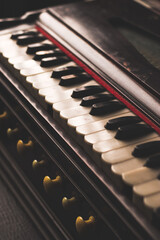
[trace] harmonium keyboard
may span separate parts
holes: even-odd
[[[89,1],[60,5],[34,12],[28,13],[17,19],[1,21],[0,44],[0,152],[1,176],[45,239],[64,239],[68,240],[95,239],[134,239],[160,239],[160,100],[160,8],[143,1],[109,0],[107,1]]]

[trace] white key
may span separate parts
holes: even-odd
[[[112,118],[105,118],[105,119],[91,123],[82,125],[77,127],[76,130],[77,134],[84,135],[82,136],[94,133],[105,129],[104,125],[105,127],[105,124]],[[132,116],[134,116],[134,113],[133,115],[130,111],[130,113],[123,114],[116,117]]]
[[[111,165],[118,164],[133,158],[133,157],[132,153],[134,149],[137,145],[138,144],[135,144],[127,146],[117,149],[115,149],[115,150],[103,153],[101,157],[102,159],[102,161],[104,168]],[[151,139],[151,141],[158,141],[159,139],[159,137]],[[140,144],[142,144],[148,142],[149,142],[148,138],[147,140],[141,142]]]
[[[75,107],[75,106],[79,106],[81,101],[78,99],[74,99],[74,102],[72,98],[68,99],[67,99],[64,101],[58,102],[52,105],[54,106],[52,106],[53,112],[53,117],[58,120],[60,117],[60,112],[63,110]]]
[[[13,42],[14,43],[7,46],[6,45],[6,49],[2,51],[3,56],[8,59],[11,58],[24,55],[26,54],[27,47],[25,46],[18,46]]]
[[[11,39],[12,40],[9,40],[6,46],[6,49],[4,46],[2,50],[2,46],[1,49],[3,56],[9,59],[11,59],[12,57],[12,62],[14,62],[13,58],[19,57],[19,56],[23,56],[27,55],[26,50],[27,50],[27,46],[20,46],[16,44],[16,41]],[[50,43],[48,44],[52,43],[48,40],[43,40],[45,41],[39,42],[43,44],[44,43]]]
[[[132,145],[131,145],[116,149],[106,152],[101,155],[102,165],[103,170],[106,172],[108,172],[108,168],[110,171],[111,165],[116,166],[122,166],[116,164],[124,163],[124,162],[129,160],[133,158],[133,157],[132,153],[134,149],[137,145],[138,144],[134,144]],[[160,139],[158,138],[154,138],[150,140],[152,141],[156,141]],[[147,139],[146,141],[142,141],[141,144],[150,141]]]
[[[100,131],[87,135],[85,135],[83,141],[80,142],[81,145],[90,156],[92,157],[93,152],[92,147],[93,149],[93,144],[97,143],[98,142],[102,141],[102,139],[105,140],[113,139],[115,135],[116,131],[106,130],[107,129]]]
[[[20,70],[21,69],[28,67],[29,67],[31,66],[26,63],[24,65],[24,61],[27,62],[25,61],[33,59],[34,54],[30,55],[32,54],[28,54],[26,53],[27,47],[25,46],[26,47],[21,47],[17,45],[16,44],[16,48],[17,49],[21,48],[21,49],[25,48],[26,49],[23,53],[23,50],[21,55],[17,55],[16,53],[16,49],[14,54],[14,56],[9,57],[8,62],[9,60],[9,63],[13,64],[15,68]],[[46,43],[49,44],[53,44],[48,40],[43,40],[45,41],[41,42],[42,44]],[[35,60],[32,61],[36,62]],[[15,47],[13,48],[15,49]],[[13,53],[12,54],[13,56]]]
[[[105,168],[105,172],[111,177],[114,182],[121,190],[125,188],[125,185],[122,179],[122,176],[123,174],[136,169],[140,168],[145,164],[146,160],[147,159],[143,159],[133,158],[126,161],[116,164],[110,166],[110,172],[109,170],[109,166],[107,170],[107,168]]]
[[[83,86],[82,84],[74,86],[74,88],[72,87],[66,87],[58,85],[51,86],[47,88],[40,89],[38,92],[38,96],[37,100],[41,103],[43,103],[43,106],[47,107],[48,106],[53,105],[54,103],[63,101],[69,99],[73,99],[74,102],[74,100],[71,96],[72,93],[75,88],[76,87],[85,86],[93,82],[94,81],[91,81],[87,83],[86,82]],[[53,116],[56,120],[57,114],[57,112],[54,116],[54,110],[53,112]],[[60,118],[57,119],[61,120]],[[37,90],[36,88],[35,90]]]
[[[132,144],[144,141],[148,139],[151,139],[157,137],[157,134],[155,133],[151,133],[144,137],[143,137],[128,141],[123,141],[115,139],[115,138],[103,141],[98,142],[94,144],[93,143],[92,152],[93,150],[92,155],[94,159],[97,159],[97,161],[101,161],[101,154],[107,152],[108,152],[114,149],[119,149],[126,146],[132,145]],[[103,161],[102,160],[101,166],[102,165]]]
[[[92,123],[98,121],[105,119],[107,119],[118,116],[125,113],[129,112],[129,109],[125,108],[125,109],[120,110],[112,113],[106,114],[102,116],[95,116],[88,114],[82,115],[84,116],[79,116],[74,118],[68,119],[68,125],[75,128],[80,126],[83,125]]]
[[[86,136],[86,140],[90,145],[90,141],[88,141],[88,138],[91,138],[92,140],[92,135],[93,133],[97,133],[99,136],[99,132],[102,130],[109,131],[104,127],[107,122],[111,119],[111,117],[109,118],[105,116],[104,120],[102,115],[98,118],[103,119],[101,120],[92,122],[88,124],[80,125],[81,126],[76,127],[69,124],[69,126],[72,132],[73,138],[74,136],[77,141],[79,141],[77,142],[82,144],[80,145],[84,145],[85,143],[84,136]],[[131,113],[127,113],[125,114],[119,115],[116,117],[127,116],[133,114]],[[93,144],[93,142],[91,139],[91,143]],[[68,121],[69,122],[70,118]],[[81,122],[79,123],[81,124]],[[110,130],[109,132],[111,132]],[[113,134],[115,134],[114,132]],[[95,144],[95,141],[94,142]]]
[[[44,97],[43,99],[41,99],[39,96],[37,92],[37,89],[33,87],[33,83],[38,82],[36,83],[40,82],[44,82],[42,83],[46,84],[46,87],[50,86],[52,84],[57,84],[57,80],[56,80],[52,78],[51,79],[52,70],[50,70],[50,71],[27,77],[21,76],[21,79],[23,79],[23,82],[22,82],[25,87],[26,88],[27,88],[30,93],[36,97],[36,99],[41,101],[42,100],[44,101]]]
[[[133,144],[128,146],[127,146],[109,151],[102,154],[101,156],[102,168],[105,173],[111,177],[116,183],[120,183],[118,184],[119,188],[121,183],[121,187],[125,186],[124,185],[122,181],[122,174],[125,172],[141,167],[146,162],[146,158],[134,158],[132,154],[133,151],[137,144]],[[141,144],[146,142],[150,142],[150,140],[146,140],[138,143]],[[152,138],[151,141],[155,141],[159,140],[159,138]]]
[[[95,143],[93,146],[93,150],[98,153],[102,153],[107,152],[111,150],[127,146],[140,142],[145,141],[145,140],[154,138],[158,136],[158,134],[154,132],[154,133],[149,134],[144,137],[137,138],[132,140],[126,140],[124,141],[115,139],[115,138],[110,140],[102,141],[98,143]]]
[[[4,41],[2,40],[6,40],[10,39],[12,34],[17,32],[21,31],[21,30],[25,32],[27,31],[31,31],[35,30],[36,31],[33,25],[23,24],[18,26],[10,28],[9,28],[5,30],[2,30],[0,33],[0,42]]]
[[[145,182],[145,183],[140,184],[133,187],[133,203],[145,213],[147,213],[148,214],[151,219],[152,217],[152,208],[149,209],[147,205],[145,203],[145,198],[147,198],[157,194],[158,193],[160,193],[160,180],[158,179],[153,179],[153,180]]]
[[[28,59],[28,60],[21,62],[16,63],[14,64],[14,68],[18,70],[29,68],[30,69],[34,67],[39,67],[40,66],[40,62],[38,61],[36,61],[32,59]]]
[[[33,25],[25,24],[21,24],[21,25],[5,29],[5,30],[0,31],[0,40],[3,39],[7,38],[8,39],[10,38],[12,34],[17,32],[18,31],[22,31],[20,30],[25,31],[29,31],[33,29],[35,30],[35,29]]]
[[[143,166],[145,163],[147,159],[147,158],[134,158],[130,159],[126,161],[112,165],[111,168],[112,171],[115,175],[122,176],[122,174],[130,171],[133,170],[137,169]]]
[[[74,100],[73,102],[73,98],[69,98],[71,99],[66,99],[68,100],[63,101],[53,104],[53,110],[58,112],[60,114],[61,111],[64,110],[72,108],[76,106],[79,106],[81,102],[82,101],[78,99],[74,99]]]
[[[47,72],[42,72],[38,74],[31,76],[33,75],[26,77],[26,82],[31,85],[36,84],[33,86],[37,89],[46,88],[53,85],[58,85],[59,83],[59,79],[51,78],[52,72],[56,69],[60,67],[56,67],[55,68],[51,68],[53,69]],[[70,62],[66,64],[63,64],[61,67],[73,66],[77,66],[76,65],[74,62]],[[40,85],[37,85],[38,84]]]
[[[52,69],[51,71],[42,73],[32,76],[30,76],[26,77],[26,82],[30,84],[35,83],[33,82],[45,81],[43,82],[50,80],[52,80],[51,76],[52,72]]]
[[[53,86],[53,88],[49,88],[41,89],[39,92],[39,93],[41,96],[45,96],[46,97],[45,99],[48,103],[53,104],[57,102],[63,101],[67,99],[71,99],[72,98],[74,102],[74,98],[71,97],[71,95],[73,91],[77,86],[66,87],[62,87],[64,86],[60,87],[63,89],[67,88],[70,90],[63,91],[64,93],[63,97],[61,93],[60,92],[61,96],[60,96],[58,92],[57,95]],[[84,84],[79,84],[78,86],[84,86],[93,85],[97,85],[97,83],[93,80],[90,81]]]
[[[9,59],[10,58],[21,56],[23,55],[24,56],[26,54],[27,46],[20,46],[16,44],[16,40],[9,39],[5,39],[7,40],[1,41],[0,46],[0,50],[2,53],[4,57]]]
[[[70,99],[68,99],[64,101],[53,104],[53,107],[54,115],[57,115],[57,118],[60,114],[60,112],[65,111],[69,112],[68,111],[67,109],[68,109],[80,106],[82,99],[78,99],[72,98]],[[92,107],[90,106],[89,106],[90,108]]]
[[[138,184],[142,184],[143,183],[154,179],[157,178],[157,177],[160,173],[160,169],[153,169],[145,167],[141,167],[141,168],[136,169],[123,174],[122,175],[123,180],[126,184],[130,186],[134,186]]]
[[[58,86],[59,83],[59,79],[52,78],[48,77],[50,78],[42,79],[37,80],[39,81],[35,81],[32,83],[32,87],[37,90],[43,89],[45,88],[49,88],[54,86],[54,87]]]
[[[122,176],[121,175],[124,173],[128,171],[136,169],[142,167],[146,162],[148,158],[149,157],[137,158],[133,157],[132,152],[136,146],[136,144],[132,145],[128,146],[130,147],[126,147],[128,152],[127,151],[126,155],[127,156],[123,155],[123,162],[122,160],[122,156],[119,163],[118,161],[115,165],[114,163],[111,168],[114,174]],[[116,154],[121,155],[121,149],[118,149],[116,153]],[[160,141],[160,139],[159,137],[151,140],[152,141]],[[147,142],[151,142],[147,140],[148,141],[142,142],[141,143],[141,144]],[[125,159],[128,158],[128,160]],[[125,151],[124,152],[125,154]]]
[[[146,217],[152,221],[154,217],[154,211],[158,208],[160,207],[160,191],[156,193],[148,196],[144,197],[143,201],[143,205],[145,209],[145,214],[148,216]]]
[[[10,39],[11,37],[11,33],[6,33],[8,34],[0,35],[0,41],[1,43],[5,42],[5,41]],[[1,45],[1,44],[0,43],[0,45]]]
[[[137,185],[136,184],[133,188],[133,191],[134,195],[138,195],[139,197],[143,197],[148,196],[152,194],[154,194],[158,192],[160,192],[160,180],[158,179],[153,179],[153,180]]]
[[[112,165],[123,162],[132,158],[133,158],[132,153],[133,149],[135,148],[137,144],[132,144],[134,145],[131,145],[123,147],[116,149],[106,152],[102,153],[102,157],[101,155],[103,167],[104,169],[109,166]]]
[[[55,68],[58,69],[56,68],[69,66],[73,66],[77,65],[75,63],[71,61],[72,62],[70,62],[66,64],[60,64],[56,66],[47,68],[44,68],[40,66],[34,67],[30,69],[26,68],[27,69],[22,69],[20,72],[22,76],[29,77],[30,75],[30,77],[40,74],[47,72],[51,72],[54,71]]]
[[[64,87],[59,85],[60,79],[58,78],[51,78],[51,74],[53,73],[46,73],[46,75],[43,74],[43,77],[42,74],[39,75],[41,75],[38,79],[38,76],[36,79],[33,77],[29,77],[33,79],[32,84],[33,88],[37,90],[46,89],[55,89],[56,85],[57,86],[61,87],[63,91],[67,90],[71,88],[73,89],[77,86],[80,86],[80,84],[78,84],[73,87],[74,86],[70,87]],[[25,80],[28,81],[28,80],[29,79]],[[66,66],[65,64],[64,66]],[[47,91],[48,93],[48,90]]]
[[[149,208],[151,209],[155,209],[160,207],[160,190],[158,193],[148,196],[147,195],[144,199],[144,205]]]
[[[0,52],[2,53],[7,52],[7,49],[10,49],[12,46],[13,50],[16,44],[14,40],[13,42],[13,40],[8,38],[9,37],[4,36],[3,39],[1,36],[0,41],[1,41],[0,44]]]
[[[59,85],[55,85],[51,86],[47,88],[45,88],[38,90],[38,93],[36,88],[34,93],[35,95],[37,91],[37,93],[38,99],[40,99],[40,101],[43,101],[46,106],[52,106],[53,103],[48,101],[47,95],[46,97],[39,93],[42,91],[44,92],[44,90],[46,94],[49,93],[47,94],[52,94],[54,98],[55,101],[62,101],[66,99],[70,98],[70,97],[72,93],[73,89],[69,89],[69,90],[65,87],[63,87]],[[53,116],[54,118],[54,115]]]
[[[34,67],[30,69],[31,68],[28,68],[20,70],[20,74],[25,77],[31,76],[47,72],[51,72],[53,69],[53,67],[48,68],[44,68],[40,66],[36,66],[38,67]]]
[[[94,144],[103,140],[103,141],[106,140],[114,138],[117,131],[118,130],[109,130],[105,129],[97,132],[93,132],[95,133],[85,135],[84,140],[85,138],[85,141],[89,144]]]
[[[24,61],[32,59],[34,57],[31,55],[26,54],[23,56],[24,55],[13,57],[8,59],[8,62],[13,65]]]
[[[75,107],[63,110],[60,112],[60,117],[67,121],[70,117],[71,118],[83,115],[89,113],[91,108],[89,107],[77,106]]]

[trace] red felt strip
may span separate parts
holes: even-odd
[[[37,25],[36,24],[36,29],[40,32],[48,39],[52,42],[68,56],[76,63],[81,67],[89,74],[99,83],[103,86],[112,94],[118,99],[122,102],[133,112],[142,119],[149,125],[152,127],[160,134],[160,128],[145,115],[142,113],[134,106],[122,96],[113,88],[104,80],[99,76],[92,70],[79,59],[74,55],[70,52],[62,45],[55,39],[40,27]]]

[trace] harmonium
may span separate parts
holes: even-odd
[[[45,239],[72,240],[90,239],[95,240],[134,239],[156,240],[160,239],[160,91],[160,3],[156,1],[103,0],[98,1],[82,1],[58,5],[33,12],[28,12],[19,18],[0,21],[0,168],[1,176],[40,232]]]

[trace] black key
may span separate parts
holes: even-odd
[[[55,66],[59,64],[63,64],[68,62],[71,60],[66,56],[62,57],[53,57],[43,58],[41,61],[41,62],[40,66],[43,67],[50,67]]]
[[[37,61],[40,61],[45,58],[52,57],[65,56],[65,54],[59,49],[53,49],[55,50],[50,50],[40,51],[36,52],[36,53],[33,59]]]
[[[83,98],[80,104],[82,106],[91,106],[96,103],[109,101],[115,98],[112,94],[106,93],[101,93],[97,94],[89,96]]]
[[[28,46],[26,53],[29,54],[34,54],[39,51],[46,50],[51,50],[56,48],[56,46],[52,44],[42,43],[34,43],[36,44],[32,44]]]
[[[91,115],[98,116],[111,113],[112,112],[125,108],[125,105],[118,101],[112,101],[108,102],[104,102],[98,103],[93,105],[90,112]]]
[[[160,166],[160,154],[156,154],[158,155],[154,155],[150,157],[149,157],[144,165],[145,166],[149,168],[159,168]]]
[[[75,74],[79,73],[83,71],[83,69],[77,66],[69,66],[67,67],[63,67],[55,69],[54,70],[51,76],[53,78],[59,78],[63,76],[66,76],[71,74]]]
[[[154,131],[150,126],[143,124],[135,123],[137,124],[133,124],[125,126],[119,127],[117,132],[115,136],[116,139],[123,140],[128,140],[136,138],[141,137],[150,133]]]
[[[19,32],[14,33],[11,35],[11,39],[15,40],[20,36],[27,36],[25,35],[29,36],[28,35],[34,36],[40,34],[36,31],[30,31],[26,32],[22,31],[17,31]]]
[[[91,95],[98,93],[103,92],[106,90],[105,88],[99,85],[90,85],[92,86],[87,86],[78,88],[74,90],[71,96],[71,97],[76,98],[81,98]]]
[[[85,73],[76,74],[75,76],[75,74],[64,76],[61,77],[59,85],[64,86],[70,86],[80,83],[86,82],[90,80],[91,80],[91,76],[84,72]]]
[[[104,127],[109,130],[115,130],[122,126],[127,125],[134,123],[138,123],[138,122],[142,121],[139,117],[135,116],[127,116],[123,117],[119,117],[114,119],[110,119],[106,124]]]
[[[34,35],[36,36],[32,35],[22,36],[24,35],[17,37],[17,44],[21,46],[25,46],[30,44],[40,42],[46,39],[44,36],[40,35]]]
[[[134,150],[133,149],[132,155],[136,157],[147,157],[153,154],[155,154],[159,152],[160,152],[160,141],[151,141],[153,142],[148,142],[141,144],[137,145]]]

